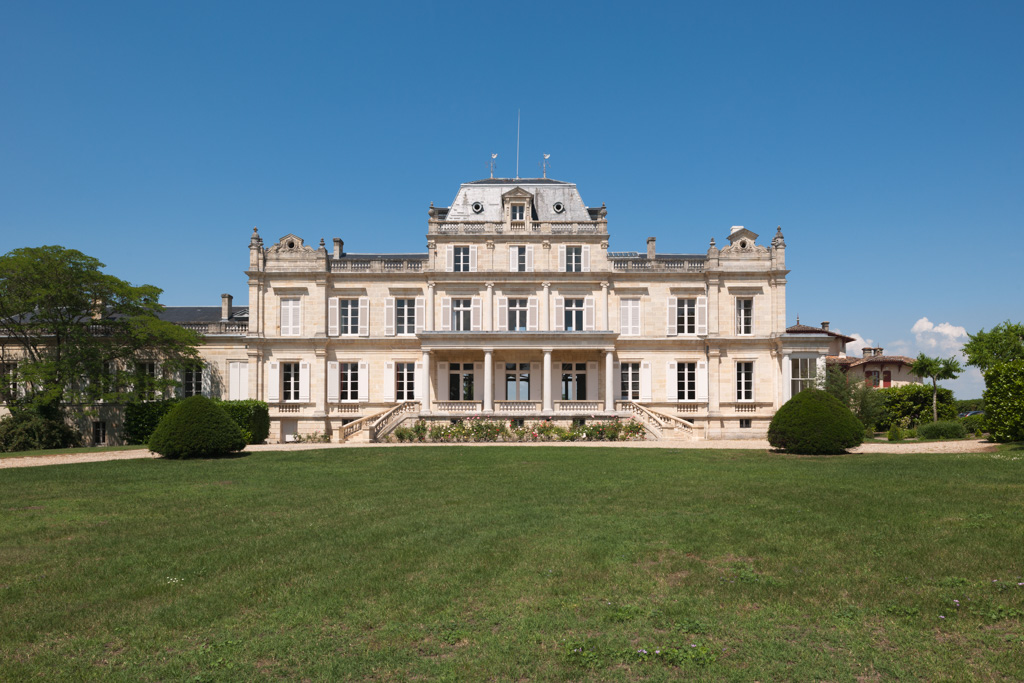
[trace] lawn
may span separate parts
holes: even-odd
[[[225,460],[187,461],[144,460],[0,470],[0,679],[9,680],[598,680],[1024,679],[1024,449],[993,454],[800,458],[756,452],[531,447],[462,448],[451,446],[263,453]]]

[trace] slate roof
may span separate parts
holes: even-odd
[[[466,185],[572,185],[573,183],[546,178],[489,178],[463,183]]]
[[[802,334],[823,334],[841,339],[847,343],[855,341],[855,339],[838,333],[833,331],[801,324],[797,324],[787,328],[785,333]]]
[[[221,321],[221,306],[205,306],[203,307],[167,307],[158,317],[163,320],[177,324],[188,323],[205,323]],[[231,311],[231,320],[248,320],[248,307],[232,306]]]
[[[331,258],[334,260],[341,260],[345,259],[360,260],[397,260],[406,259],[413,260],[417,259],[426,261],[429,257],[429,253],[346,253],[341,254],[338,259]]]

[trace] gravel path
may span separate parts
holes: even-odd
[[[120,451],[87,452],[57,455],[0,458],[0,469],[132,459],[158,458],[159,456],[145,449],[127,449]],[[982,440],[946,441],[920,443],[900,443],[866,444],[850,451],[855,454],[866,453],[953,453],[988,452],[996,450],[996,445]],[[717,441],[682,441],[598,442],[565,444],[574,447],[601,447],[692,449],[736,449],[769,450],[770,446],[766,440],[721,440]],[[249,452],[270,451],[292,451],[318,449],[342,450],[356,448],[388,447],[409,444],[345,444],[269,444],[248,446],[245,450]],[[526,447],[551,446],[551,443],[528,443],[518,445]],[[470,447],[483,447],[495,444],[458,444]]]

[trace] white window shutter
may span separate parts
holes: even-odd
[[[627,398],[623,395],[622,388],[621,363],[618,360],[613,363],[613,380],[615,387],[614,392],[619,400],[624,400]]]
[[[538,331],[539,309],[539,302],[538,297],[534,296],[528,298],[527,327],[528,331]]]
[[[678,298],[673,296],[667,297],[667,336],[677,336],[677,320]]]
[[[396,333],[396,303],[394,297],[387,297],[385,300],[385,336],[394,336]]]
[[[369,336],[369,297],[363,296],[359,298],[359,311],[358,332],[359,336],[365,337]]]
[[[268,364],[268,402],[272,403],[276,403],[280,401],[280,365],[276,362],[272,362]]]
[[[213,394],[212,379],[212,369],[204,365],[201,369],[201,392],[204,397],[210,398]]]
[[[495,400],[502,401],[506,400],[507,388],[505,374],[505,363],[496,361],[494,363],[494,382]]]
[[[249,389],[249,366],[248,362],[238,363],[239,367],[239,380],[238,399],[245,400],[250,398]]]
[[[594,361],[589,361],[586,365],[586,400],[591,401],[597,401],[599,388],[599,371],[598,362]]]
[[[590,272],[590,245],[583,245],[581,250],[582,256],[582,272]]]
[[[542,399],[542,392],[543,376],[541,363],[530,363],[530,400],[538,401]]]
[[[385,376],[383,384],[383,394],[382,398],[385,403],[390,403],[394,402],[395,398],[396,378],[395,363],[390,361],[385,363]]]
[[[534,245],[528,245],[525,247],[526,251],[526,272],[534,272]]]
[[[666,375],[665,379],[666,397],[666,401],[675,401],[679,400],[678,389],[677,362],[671,361],[666,364]]]
[[[708,296],[698,296],[696,304],[697,323],[696,327],[697,335],[708,335]]]
[[[620,299],[620,335],[627,336],[631,334],[631,315],[629,303],[629,300],[625,299]]]
[[[299,385],[299,398],[300,402],[309,402],[310,398],[310,366],[308,362],[300,362]]]
[[[333,297],[328,300],[328,336],[339,336],[339,307],[340,305],[338,297]]]
[[[422,402],[424,399],[424,387],[429,378],[425,376],[424,367],[422,362],[415,363],[414,382],[414,400]]]
[[[635,299],[632,305],[633,309],[633,332],[634,336],[638,336],[642,335],[642,299]]]
[[[469,272],[477,272],[477,246],[472,244],[469,248]]]
[[[415,332],[419,333],[424,330],[425,322],[425,297],[421,296],[415,297]]]
[[[454,249],[453,245],[446,245],[446,272],[454,272]]]
[[[494,329],[498,331],[503,331],[507,330],[508,316],[508,298],[500,295],[497,299],[497,319],[495,322]]]
[[[564,330],[564,297],[558,296],[554,298],[553,304],[554,316],[552,329],[556,331]]]
[[[588,331],[592,331],[595,329],[596,319],[595,298],[592,296],[586,296],[584,302],[584,330]]]
[[[301,336],[302,332],[302,308],[300,298],[292,301],[291,327],[293,336]]]
[[[640,395],[641,401],[651,402],[652,398],[652,370],[650,361],[642,361],[640,369]]]
[[[516,272],[518,269],[518,251],[520,247],[514,246],[509,246],[509,266],[510,272]]]
[[[473,296],[471,303],[471,331],[480,331],[482,328],[482,300],[480,296]]]
[[[708,365],[707,361],[699,361],[697,364],[697,395],[696,397],[698,401],[708,401],[709,376]]]
[[[565,245],[559,245],[558,250],[558,272],[565,272],[566,266],[566,249]]]
[[[443,297],[441,308],[442,313],[441,330],[444,331],[451,331],[451,297]]]
[[[478,401],[483,400],[484,389],[483,385],[484,367],[483,362],[473,363],[474,372],[473,395],[473,400]]]
[[[358,367],[358,387],[357,400],[360,402],[368,402],[369,398],[369,377],[368,362],[359,362]]]
[[[327,366],[327,401],[334,404],[340,400],[340,371],[339,362],[335,361],[328,361]]]
[[[437,400],[442,401],[449,401],[449,380],[450,378],[449,363],[445,362],[439,362],[437,373]]]

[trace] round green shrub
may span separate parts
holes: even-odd
[[[887,436],[889,441],[899,441],[903,439],[903,431],[898,425],[894,424],[890,426]]]
[[[966,438],[967,432],[963,424],[958,421],[940,421],[936,422],[926,423],[919,426],[918,431],[921,438],[928,439],[951,439]]]
[[[77,432],[60,419],[46,417],[31,411],[21,411],[0,419],[0,452],[13,452],[34,450],[67,448],[81,445],[81,440]]]
[[[768,429],[768,440],[772,446],[790,453],[809,455],[840,454],[863,442],[864,427],[852,412],[835,398],[824,391],[815,389],[807,389],[797,394],[778,410]]]
[[[149,449],[167,458],[177,459],[209,457],[243,450],[246,444],[240,428],[216,402],[201,396],[193,396],[179,402],[161,419],[149,440]]]

